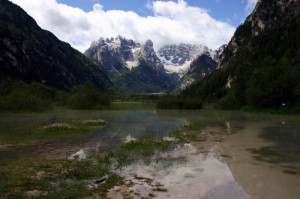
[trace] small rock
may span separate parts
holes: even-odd
[[[77,152],[68,157],[69,160],[74,160],[75,159],[79,160],[86,159],[86,155],[84,151],[83,150],[82,148],[81,150],[80,150]]]
[[[98,187],[97,184],[96,184],[92,182],[86,185],[88,189],[92,190],[97,188]]]
[[[132,141],[136,141],[137,139],[133,137],[129,134],[129,135],[126,136],[125,139],[124,143],[128,143]]]
[[[99,184],[103,183],[108,179],[108,175],[105,175],[100,178],[96,180],[95,181],[96,184]]]
[[[184,147],[188,148],[192,147],[192,145],[187,143],[186,144],[185,142]]]

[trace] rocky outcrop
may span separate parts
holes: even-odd
[[[209,53],[211,58],[216,62],[219,62],[220,58],[226,47],[225,43],[224,45],[221,46],[215,50],[214,50]]]
[[[107,75],[113,80],[123,74],[129,71],[132,67],[134,67],[138,64],[136,56],[134,52],[140,49],[141,47],[140,43],[136,43],[132,40],[128,40],[120,36],[114,38],[100,38],[99,40],[92,42],[91,47],[84,52],[85,56],[92,59],[97,62]]]
[[[217,64],[211,57],[205,54],[202,55],[197,58],[197,59],[192,62],[190,68],[186,74],[181,78],[179,85],[179,89],[182,90],[184,89],[196,81],[200,81],[208,75],[212,73],[216,68]]]

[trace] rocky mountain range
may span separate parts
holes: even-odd
[[[120,88],[126,91],[135,92],[160,92],[166,90],[173,85],[179,80],[179,76],[174,73],[167,73],[164,69],[163,63],[161,61],[157,56],[154,50],[152,41],[148,40],[142,45],[131,40],[128,40],[120,36],[115,38],[107,39],[100,38],[98,41],[93,42],[91,46],[84,54],[100,65],[99,65],[113,82]]]
[[[22,80],[28,83],[34,82],[38,82],[54,88],[61,89],[70,90],[73,86],[87,82],[91,82],[99,88],[103,90],[110,86],[111,82],[99,67],[88,59],[78,51],[74,49],[68,44],[59,40],[51,33],[40,28],[32,17],[29,16],[23,9],[7,0],[0,0],[0,78],[10,77],[16,79]]]
[[[223,46],[214,51],[210,50],[208,47],[201,45],[182,44],[176,45],[168,45],[163,47],[156,52],[153,47],[153,44],[151,40],[146,41],[145,44],[140,44],[120,36],[113,38],[100,38],[99,40],[92,42],[90,48],[86,50],[84,54],[99,64],[108,76],[114,83],[125,90],[141,92],[158,92],[166,90],[172,86],[179,83],[184,82],[185,86],[179,86],[179,88],[183,88],[188,84],[192,83],[197,77],[201,77],[202,73],[209,74],[213,68],[209,63],[206,69],[202,70],[201,74],[192,74],[199,71],[192,69],[194,70],[189,71],[191,64],[201,55],[206,55],[213,60],[218,60],[220,55],[224,48]],[[178,81],[186,74],[184,81]],[[204,67],[202,63],[200,67]]]

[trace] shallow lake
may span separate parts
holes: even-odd
[[[300,198],[300,116],[274,115],[247,113],[232,111],[201,110],[197,111],[162,110],[156,110],[153,105],[143,104],[121,104],[114,104],[115,110],[91,111],[83,111],[59,109],[43,113],[0,113],[0,159],[2,166],[7,161],[23,158],[44,156],[55,157],[65,157],[82,149],[87,152],[95,151],[101,153],[112,147],[123,143],[126,138],[130,137],[140,139],[150,136],[159,137],[163,140],[171,132],[179,128],[184,124],[197,123],[205,126],[201,132],[209,138],[204,142],[187,144],[164,154],[159,157],[154,157],[146,163],[142,162],[135,163],[118,172],[129,179],[136,175],[142,176],[153,179],[157,183],[163,184],[168,191],[156,194],[157,198],[265,198],[280,199],[284,198],[295,199]],[[52,123],[74,121],[84,119],[103,119],[109,122],[105,128],[93,128],[90,133],[59,139],[47,139],[31,140],[25,137],[23,141],[15,143],[4,136],[9,133],[22,135],[28,129],[38,127]],[[134,191],[147,192],[152,186],[141,185],[133,187]],[[120,197],[112,191],[111,196],[117,198]]]

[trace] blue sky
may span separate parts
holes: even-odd
[[[150,38],[153,42],[156,50],[165,45],[182,43],[199,44],[205,45],[211,49],[215,49],[229,42],[236,29],[245,19],[255,6],[257,0],[10,0],[23,8],[27,13],[33,17],[42,28],[51,31],[60,39],[71,44],[75,48],[83,52],[90,46],[92,42],[100,38],[115,37],[119,35],[138,42],[143,43]]]
[[[247,0],[186,0],[187,3],[192,6],[204,8],[208,10],[211,16],[218,20],[229,22],[231,24],[236,27],[241,24],[249,13],[245,11],[247,4]],[[74,7],[78,7],[86,11],[92,11],[94,3],[100,3],[103,7],[104,10],[117,10],[132,11],[142,16],[151,16],[154,14],[147,7],[147,3],[149,3],[149,0],[90,0],[58,0],[58,2],[66,4]]]

